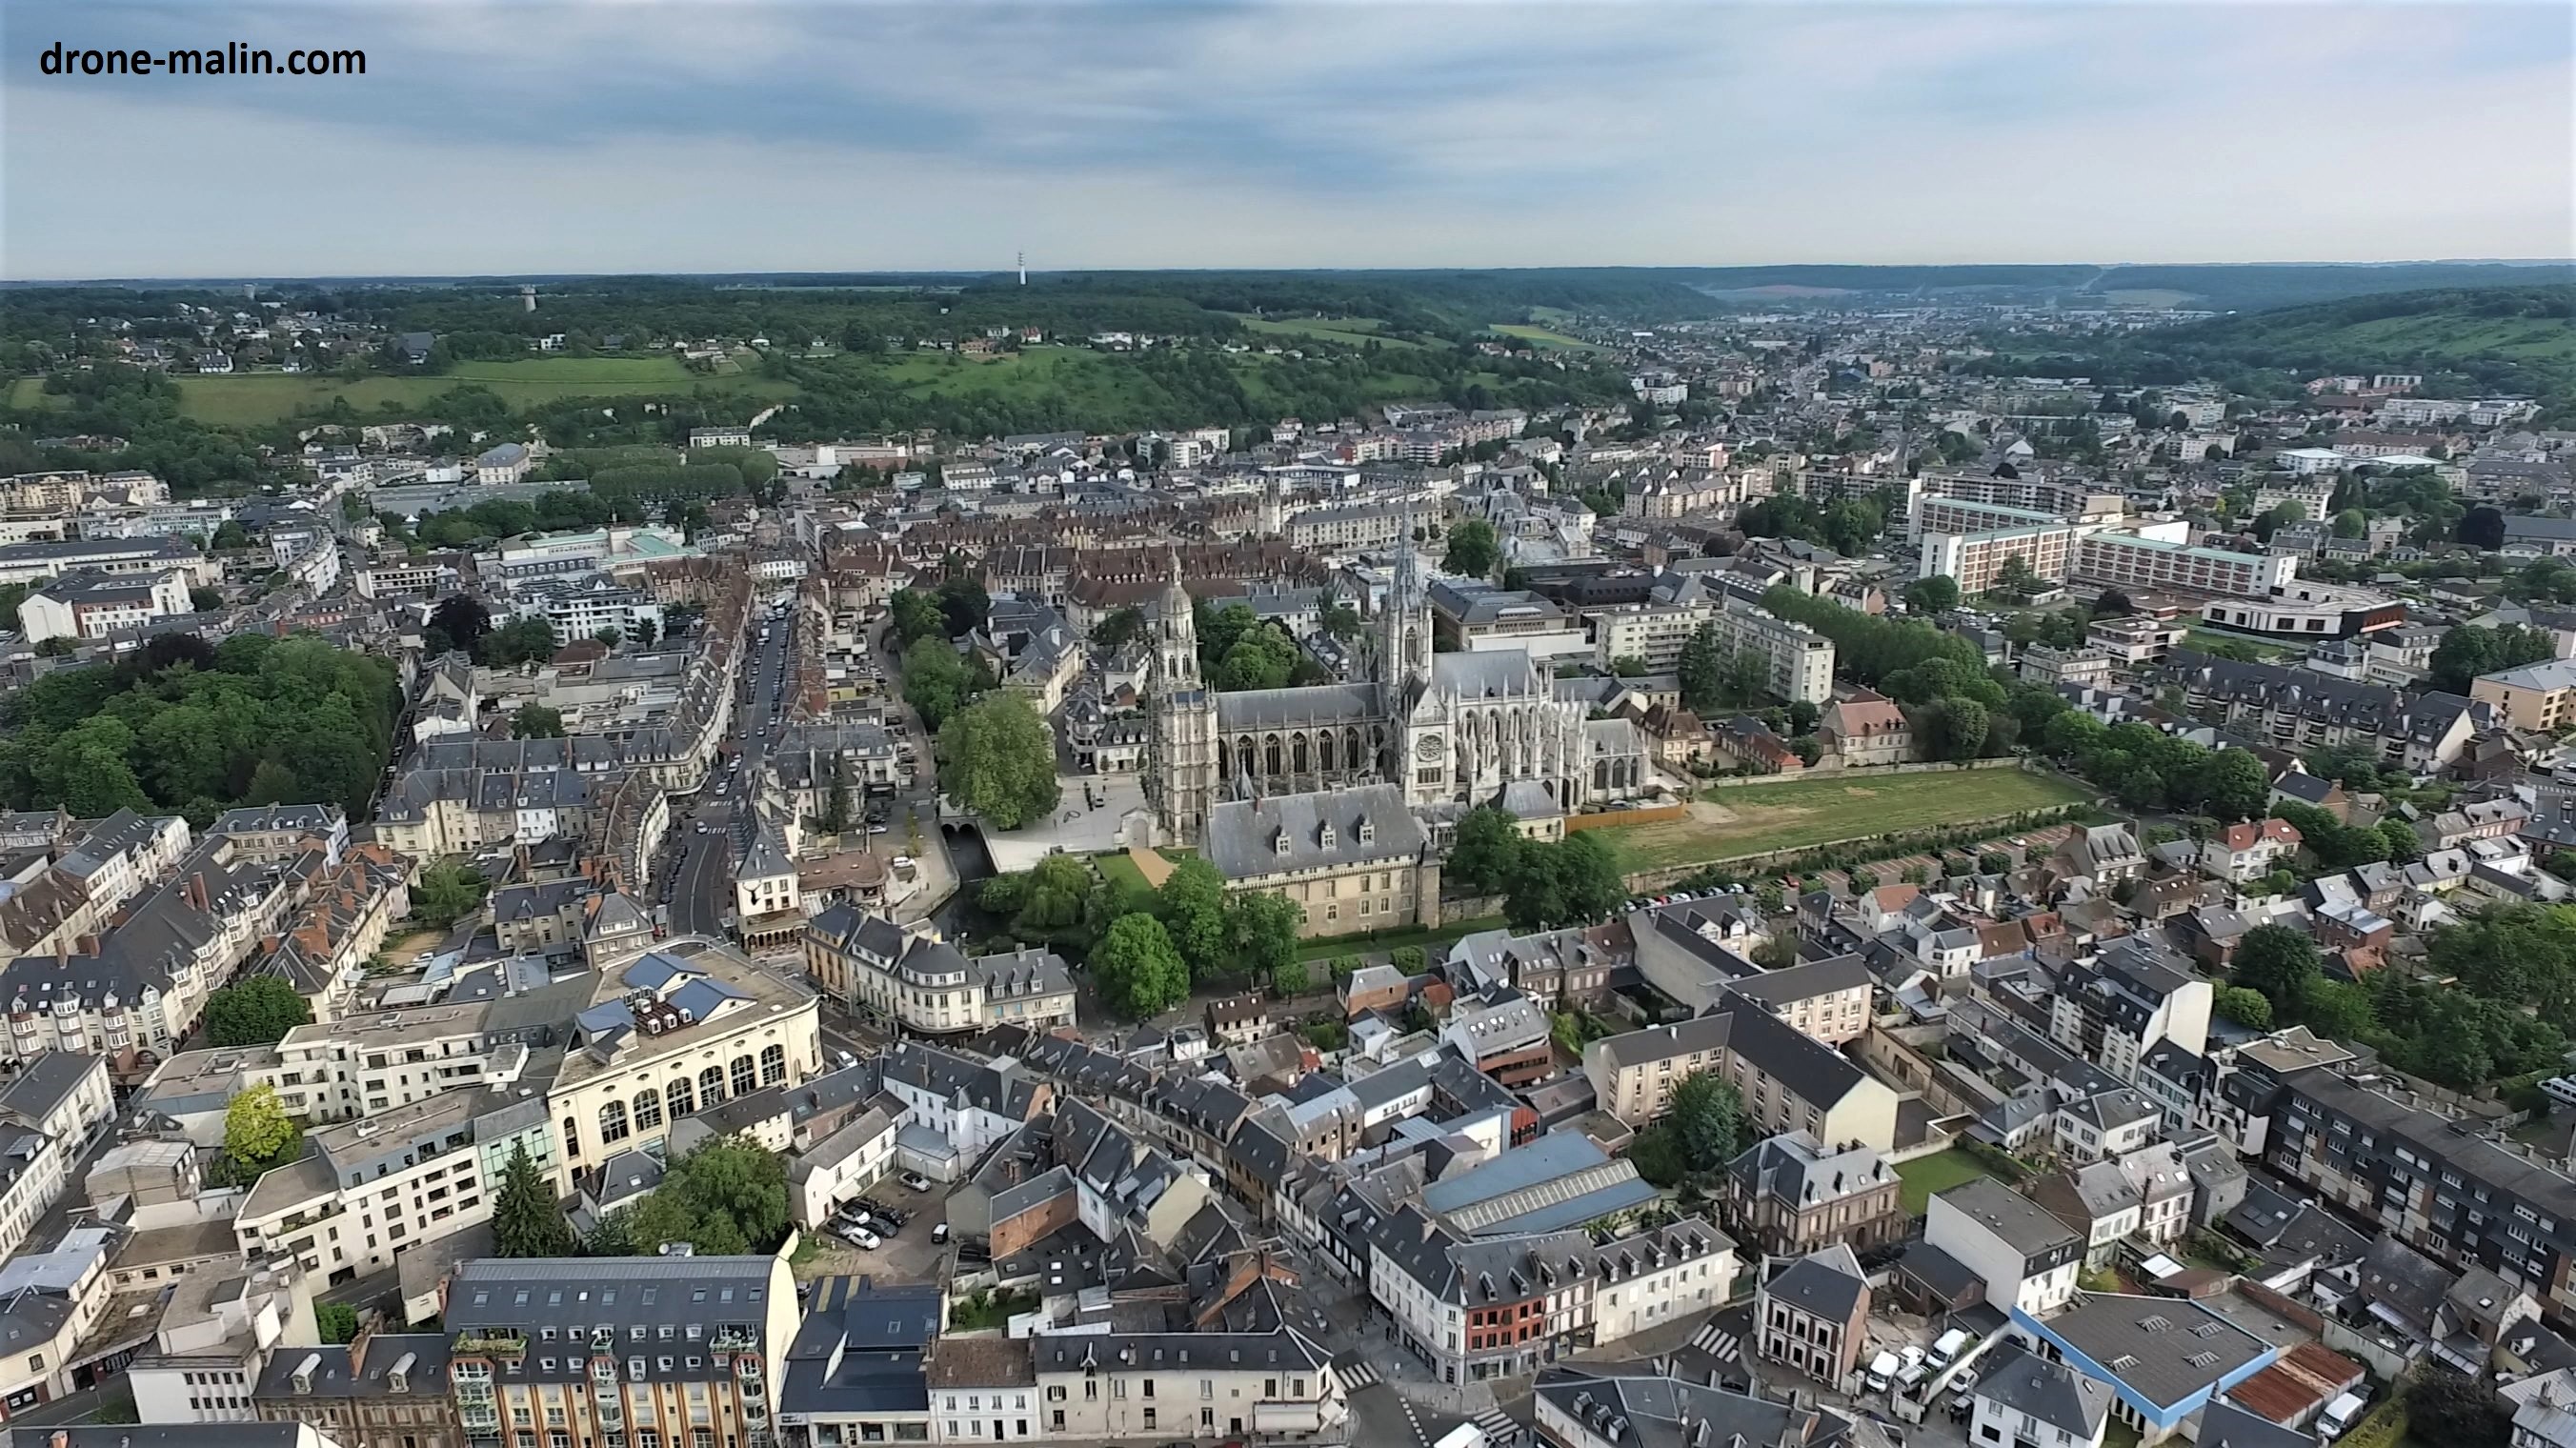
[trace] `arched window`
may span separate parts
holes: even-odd
[[[786,1075],[786,1055],[782,1045],[773,1044],[763,1049],[760,1058],[760,1077],[763,1085],[773,1085],[782,1082]]]
[[[1335,771],[1335,736],[1329,728],[1319,732],[1316,741],[1319,771],[1330,774]]]
[[[639,1132],[657,1129],[662,1125],[664,1118],[662,1098],[657,1090],[649,1086],[634,1097],[632,1109],[632,1120],[634,1128]]]
[[[1355,725],[1346,731],[1345,767],[1356,772],[1366,766],[1366,757],[1363,753],[1360,730]]]
[[[730,1063],[731,1093],[737,1096],[748,1094],[758,1088],[754,1058],[750,1054],[736,1056]]]
[[[1265,737],[1266,774],[1275,777],[1283,773],[1283,761],[1281,740],[1275,735]]]
[[[692,1087],[686,1076],[670,1081],[665,1089],[668,1115],[674,1122],[693,1113],[696,1109]]]
[[[567,1157],[579,1157],[581,1150],[576,1119],[570,1115],[562,1119],[561,1130],[565,1150]]]
[[[626,1107],[621,1101],[611,1100],[602,1107],[600,1113],[601,1132],[604,1143],[613,1143],[623,1140],[630,1134]]]
[[[698,1082],[700,1100],[703,1107],[711,1108],[726,1100],[723,1069],[715,1066],[708,1066],[700,1072]]]
[[[1257,774],[1254,740],[1247,734],[1238,740],[1237,753],[1239,761],[1237,777],[1250,778]]]
[[[1301,776],[1309,771],[1308,739],[1302,732],[1292,736],[1293,771]]]

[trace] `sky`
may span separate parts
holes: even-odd
[[[1390,3],[1386,0],[895,4],[853,0],[303,0],[9,0],[0,9],[0,279],[752,271],[961,270],[1088,268],[2402,260],[2576,256],[2576,7],[2553,3],[1765,3]],[[363,48],[367,74],[325,78],[42,75],[47,47],[211,47],[235,39],[270,47]]]

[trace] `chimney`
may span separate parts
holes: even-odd
[[[202,871],[191,873],[188,889],[188,897],[193,905],[201,912],[210,912],[209,896]]]

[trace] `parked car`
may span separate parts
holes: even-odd
[[[949,1223],[943,1222],[934,1226],[931,1237],[932,1243],[945,1246],[951,1239],[952,1228]]]
[[[834,1055],[834,1059],[837,1065],[843,1069],[854,1068],[858,1063],[857,1059],[854,1054],[846,1050],[837,1050]]]
[[[849,1244],[864,1250],[873,1250],[881,1246],[881,1239],[873,1233],[862,1228],[852,1228],[839,1231],[835,1234]]]
[[[926,1177],[916,1172],[904,1171],[899,1178],[905,1187],[916,1192],[928,1192],[933,1185]]]

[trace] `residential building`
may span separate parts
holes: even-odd
[[[1927,531],[1922,535],[1919,577],[1946,576],[1956,580],[1962,594],[1971,596],[1991,591],[2002,581],[2009,561],[2018,560],[2034,580],[2047,583],[2062,582],[2074,568],[2081,530],[2072,525],[2053,521],[2045,524],[1997,528],[1965,533]]]
[[[1838,699],[1822,711],[1817,731],[1821,749],[1847,765],[1860,766],[1906,762],[1915,753],[1910,723],[1895,703],[1867,689],[1855,689],[1849,697]]]
[[[2218,1397],[2280,1359],[2284,1346],[2256,1335],[2206,1304],[2186,1298],[2098,1293],[2049,1318],[2016,1303],[2007,1309],[2014,1338],[2029,1350],[2102,1382],[2111,1391],[2110,1413],[2151,1445],[2164,1441]]]
[[[150,574],[66,574],[27,593],[18,606],[19,631],[28,642],[40,644],[55,638],[94,640],[146,626],[158,618],[194,612],[187,572],[173,568]]]
[[[1041,1437],[1070,1441],[1132,1440],[1154,1436],[1313,1441],[1341,1430],[1347,1416],[1345,1390],[1327,1350],[1290,1328],[1266,1332],[1047,1334],[1028,1340]],[[944,1385],[935,1408],[944,1442],[992,1437],[988,1423],[948,1419]]]
[[[1040,947],[970,959],[947,943],[906,933],[889,920],[843,903],[822,911],[807,922],[801,935],[806,975],[833,997],[870,1016],[898,1024],[909,1033],[937,1035],[962,1034],[1008,1024],[1040,1031],[1075,1023],[1074,985],[1068,965],[1058,956]]]
[[[1882,1151],[1894,1146],[1897,1094],[1839,1053],[1748,1001],[1719,1013],[1595,1041],[1584,1049],[1584,1070],[1602,1110],[1634,1126],[1662,1116],[1678,1083],[1697,1071],[1708,1071],[1736,1087],[1752,1120],[1765,1132],[1808,1131],[1824,1142],[1857,1142]]]
[[[450,1339],[446,1333],[397,1334],[363,1330],[346,1345],[283,1346],[271,1355],[250,1396],[259,1422],[305,1424],[347,1448],[465,1448],[449,1390]]]
[[[1533,1389],[1534,1419],[1541,1436],[1562,1448],[1636,1448],[1641,1443],[1692,1445],[1704,1435],[1708,1444],[1796,1444],[1806,1448],[1837,1448],[1851,1440],[1852,1420],[1831,1410],[1742,1393],[1692,1379],[1629,1373],[1598,1376],[1580,1367],[1552,1367],[1539,1374]]]
[[[1835,1391],[1848,1391],[1867,1340],[1865,1326],[1872,1296],[1867,1277],[1851,1247],[1838,1243],[1796,1259],[1757,1289],[1753,1320],[1758,1357],[1815,1380]]]
[[[2085,1249],[2085,1238],[2036,1203],[1987,1177],[1934,1194],[1928,1205],[1924,1240],[1983,1282],[1987,1301],[1999,1308],[2016,1308],[2036,1315],[2053,1312],[2073,1298]]]
[[[1901,1201],[1902,1181],[1868,1146],[1830,1147],[1802,1129],[1766,1138],[1730,1162],[1723,1186],[1724,1221],[1771,1256],[1804,1256],[1838,1243],[1864,1252],[1904,1240],[1912,1222]]]
[[[513,1448],[561,1448],[563,1441],[611,1442],[610,1434],[633,1433],[633,1443],[710,1448],[767,1448],[776,1441],[771,1387],[784,1379],[800,1316],[795,1285],[784,1258],[757,1256],[485,1259],[460,1263],[448,1285],[443,1316],[451,1341],[451,1382],[458,1422],[468,1440]]]
[[[1997,1346],[1983,1362],[1970,1397],[1969,1443],[1994,1448],[2103,1448],[2113,1396],[2107,1385],[2061,1362],[2049,1361],[2014,1342]]]
[[[2576,659],[2553,659],[2477,677],[2472,683],[2471,698],[2476,702],[2494,706],[2511,728],[2553,734],[2576,722]]]
[[[2087,533],[2077,545],[2075,575],[2086,581],[2117,589],[2152,589],[2198,597],[2219,595],[2259,599],[2289,586],[2296,574],[2295,556],[2247,554],[2215,548],[2190,546],[2177,537],[2148,536],[2144,532],[2108,529]]]
[[[932,1383],[926,1358],[942,1350],[937,1338],[946,1310],[937,1284],[884,1283],[869,1277],[833,1276],[814,1281],[778,1390],[777,1417],[792,1437],[799,1429],[812,1448],[855,1448],[861,1444],[920,1443],[934,1440],[933,1391],[955,1386],[954,1382]],[[989,1435],[964,1431],[969,1420],[982,1429],[1003,1406],[1001,1384],[986,1393],[971,1393],[953,1441]],[[1017,1404],[1009,1417],[1023,1423],[1034,1421],[1033,1378],[1011,1385]],[[988,1343],[960,1337],[961,1358]],[[1019,1361],[1025,1367],[1025,1344],[1011,1343],[1020,1348]]]
[[[2233,824],[2201,844],[2201,868],[2210,875],[2241,885],[2264,877],[2293,860],[2303,840],[2298,830],[2285,820],[2270,818]]]

